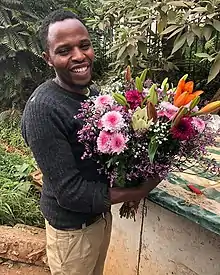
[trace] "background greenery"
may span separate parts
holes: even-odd
[[[131,65],[137,72],[146,68],[150,69],[149,77],[156,81],[160,81],[168,76],[175,86],[178,79],[186,73],[196,82],[197,88],[205,90],[204,98],[210,100],[219,88],[220,54],[220,0],[192,1],[174,1],[164,0],[160,1],[148,0],[134,1],[136,0],[103,0],[100,8],[96,10],[96,14],[95,19],[90,22],[94,28],[98,27],[112,34],[112,38],[113,44],[109,48],[108,54],[112,57],[113,61],[111,65],[114,72],[120,74],[124,69],[126,65]]]
[[[80,1],[60,0],[37,1],[31,0],[0,0],[0,109],[14,108],[23,109],[26,101],[36,86],[53,75],[53,71],[49,69],[41,57],[41,48],[38,33],[39,26],[42,20],[50,11],[60,8],[70,9],[84,19],[89,27],[96,54],[94,73],[94,80],[102,80],[110,68],[118,76],[128,64],[132,65],[135,71],[139,71],[146,67],[151,69],[148,76],[154,80],[159,81],[168,75],[174,84],[177,79],[187,72],[195,81],[200,88],[206,90],[205,97],[210,100],[218,88],[220,64],[220,42],[219,38],[220,26],[220,0],[192,1],[174,1],[164,0],[160,1],[150,0],[84,0]]]
[[[36,167],[34,162],[32,158],[27,156],[20,156],[19,154],[5,151],[5,148],[0,145],[0,168],[1,166],[0,175],[0,224],[5,224],[13,226],[18,223],[37,226],[44,227],[44,220],[42,215],[40,211],[39,202],[40,194],[31,183],[28,176]]]
[[[93,16],[93,9],[98,5],[98,1],[73,1],[53,0],[43,1],[25,0],[21,1],[17,0],[0,0],[0,109],[3,110],[9,108],[23,109],[25,103],[35,87],[45,80],[53,75],[53,71],[49,69],[41,57],[41,46],[38,37],[38,32],[42,19],[51,11],[60,8],[68,8],[83,18]],[[91,30],[91,35],[96,53],[95,69],[94,78],[100,77],[107,66],[107,60],[105,56],[104,43],[100,43],[102,39],[102,31],[98,29],[96,30]]]

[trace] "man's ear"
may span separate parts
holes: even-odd
[[[54,67],[53,66],[51,62],[49,54],[47,52],[43,52],[42,55],[43,58],[50,67]]]

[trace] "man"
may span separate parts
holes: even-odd
[[[77,140],[77,131],[82,127],[82,122],[73,118],[79,110],[80,102],[97,93],[88,87],[91,82],[94,53],[89,35],[85,26],[79,18],[71,12],[59,10],[51,13],[43,22],[39,33],[44,51],[43,56],[48,65],[54,68],[56,75],[55,79],[49,80],[38,87],[27,102],[22,119],[22,133],[26,142],[30,147],[37,162],[43,174],[43,187],[41,199],[41,208],[46,221],[47,249],[48,260],[52,275],[99,275],[103,274],[104,263],[110,239],[112,218],[110,211],[111,205],[122,202],[137,201],[144,197],[158,184],[159,180],[152,180],[138,188],[125,189],[117,188],[110,188],[106,177],[97,173],[98,164],[91,160],[82,160],[83,146]]]

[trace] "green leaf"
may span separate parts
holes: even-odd
[[[193,32],[189,32],[188,34],[187,32],[187,42],[189,47],[191,47],[194,41],[194,39],[195,37]]]
[[[106,54],[108,55],[116,51],[121,47],[123,46],[121,45],[116,45],[112,46],[113,47],[109,50],[108,50]]]
[[[130,44],[127,48],[127,51],[131,59],[133,56],[134,56],[136,51],[136,47]],[[117,59],[119,59],[118,57]]]
[[[105,28],[105,26],[103,22],[101,22],[98,24],[98,28],[103,31]]]
[[[185,1],[171,1],[167,3],[170,5],[172,5],[178,7],[187,7],[185,8],[189,7],[183,2]]]
[[[117,59],[120,59],[122,55],[123,55],[126,50],[127,46],[125,45],[122,47],[121,48],[118,53],[117,55]]]
[[[209,76],[208,79],[208,83],[210,82],[219,74],[220,70],[220,52],[216,57],[214,62],[210,70]]]
[[[142,73],[140,77],[141,82],[144,83],[144,81],[145,81],[148,70],[149,69],[145,69]]]
[[[140,92],[144,91],[143,90],[143,83],[142,83],[140,78],[138,77],[136,77],[136,82],[135,80],[137,90]]]
[[[168,13],[168,20],[171,21],[175,21],[177,14],[175,11],[171,10],[169,10]]]
[[[157,104],[158,100],[158,95],[156,91],[156,86],[157,88],[156,84],[153,84],[149,90],[149,95],[148,100],[150,101],[155,105]]]
[[[166,77],[163,81],[161,85],[161,89],[163,89],[163,91],[166,86],[168,81],[168,77]]]
[[[176,40],[174,44],[174,45],[171,55],[175,53],[177,51],[183,46],[186,41],[186,34],[183,34],[183,35],[179,37],[180,38]]]
[[[210,26],[205,26],[203,29],[203,34],[207,42],[209,40],[212,34],[213,30],[214,29]]]
[[[177,29],[179,26],[175,25],[172,25],[170,26],[164,30],[161,34],[162,35],[168,34],[169,33]]]
[[[218,12],[214,12],[216,13],[209,14],[206,16],[210,19],[211,19],[217,15],[219,15],[219,13]]]
[[[175,30],[167,39],[170,39],[171,38],[182,31],[185,27],[186,26],[182,27],[181,27]]]
[[[167,16],[166,16],[163,14],[160,21],[157,25],[157,29],[159,33],[163,33],[161,32],[166,28],[167,24]]]
[[[220,21],[213,19],[213,26],[216,30],[220,32]]]
[[[199,103],[200,101],[200,96],[197,96],[197,97],[193,99],[190,105],[190,110],[194,109]]]
[[[200,58],[207,58],[211,57],[209,54],[205,53],[197,53],[194,55]]]
[[[122,94],[116,93],[112,93],[113,97],[117,103],[123,106],[129,105],[128,104],[128,103],[126,99]]]
[[[200,38],[201,38],[201,30],[199,26],[195,25],[193,25],[192,28],[193,33]]]
[[[196,12],[200,13],[207,12],[207,8],[205,7],[197,7],[193,9],[192,12]]]
[[[153,163],[154,158],[156,154],[158,147],[158,143],[155,142],[154,137],[153,138],[152,137],[148,147],[148,153],[150,162]]]
[[[147,45],[141,41],[138,42],[138,47],[140,51],[144,56],[144,57],[148,58],[147,47]]]

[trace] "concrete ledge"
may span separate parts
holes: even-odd
[[[20,262],[42,266],[47,266],[46,247],[46,241],[45,230],[29,226],[17,224],[17,225],[13,227],[5,226],[0,226],[0,258],[8,259],[13,261]]]

